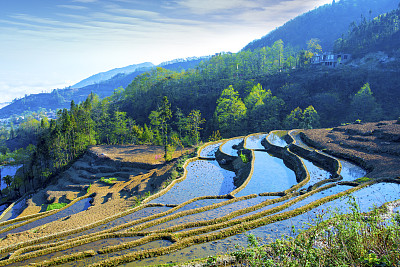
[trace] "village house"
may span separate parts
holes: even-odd
[[[342,53],[337,53],[335,54],[331,52],[325,52],[321,54],[315,54],[311,59],[311,64],[318,65],[333,67],[335,67],[338,65],[345,63],[351,59],[351,55],[350,54]]]

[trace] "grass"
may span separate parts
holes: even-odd
[[[107,184],[111,185],[114,184],[115,181],[117,181],[117,178],[109,178],[101,177],[100,181]]]
[[[65,206],[69,204],[67,203],[53,203],[51,204],[50,204],[47,206],[46,211],[54,210],[63,208]]]
[[[248,245],[232,253],[238,263],[242,263],[246,266],[369,266],[397,266],[400,261],[400,216],[398,215],[389,220],[385,220],[381,218],[379,209],[375,209],[367,214],[362,214],[354,198],[349,197],[349,214],[343,214],[336,212],[331,212],[328,220],[324,220],[324,214],[320,214],[312,224],[310,229],[304,231],[300,231],[296,238],[288,237],[279,240],[267,245],[261,246],[253,235],[248,235]]]
[[[363,177],[356,179],[355,182],[363,183],[366,182],[371,181],[371,178],[366,177]]]

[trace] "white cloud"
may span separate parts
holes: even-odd
[[[74,5],[57,5],[58,7],[67,9],[76,10],[87,10],[88,8],[84,6]]]
[[[189,9],[192,13],[197,14],[210,14],[223,11],[228,11],[232,9],[241,8],[252,8],[258,6],[257,1],[235,0],[204,0],[200,1],[196,0],[179,0],[175,2],[179,6]]]

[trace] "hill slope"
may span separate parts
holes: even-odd
[[[270,46],[276,41],[280,39],[287,45],[289,44],[296,47],[305,48],[307,41],[313,38],[317,38],[321,40],[321,45],[324,51],[332,50],[334,42],[337,39],[344,33],[346,33],[351,22],[360,22],[363,17],[369,20],[381,14],[395,9],[398,5],[398,1],[388,0],[343,0],[336,2],[333,0],[333,4],[328,4],[315,9],[297,17],[263,37],[248,44],[243,50],[252,50],[266,46]]]
[[[74,88],[81,88],[90,85],[105,81],[110,79],[119,74],[129,74],[134,72],[139,69],[148,68],[154,67],[153,63],[147,62],[146,63],[136,64],[121,68],[116,68],[106,72],[102,72],[91,76],[87,78],[72,86]]]
[[[44,108],[47,110],[55,110],[65,108],[69,108],[72,99],[76,103],[83,102],[92,91],[101,98],[107,97],[113,94],[114,90],[121,87],[125,88],[139,75],[156,67],[151,63],[141,63],[143,64],[132,65],[124,68],[120,68],[97,74],[90,77],[69,88],[63,89],[55,89],[50,93],[44,93],[28,95],[20,99],[16,100],[0,109],[0,118],[6,118],[16,114],[22,114],[27,111],[37,112]],[[185,70],[196,67],[201,62],[210,58],[206,56],[204,57],[196,57],[185,59],[178,59],[162,63],[159,65],[166,69],[179,72]]]

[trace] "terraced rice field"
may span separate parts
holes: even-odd
[[[80,228],[0,248],[0,266],[20,266],[29,264],[43,266],[53,265],[70,266],[137,266],[186,261],[233,251],[235,244],[244,246],[247,240],[246,235],[252,233],[266,242],[293,234],[292,229],[304,228],[323,210],[336,210],[345,212],[347,208],[346,196],[352,194],[356,199],[362,211],[367,211],[375,205],[379,206],[400,198],[400,188],[399,184],[384,182],[348,183],[364,176],[367,172],[349,162],[330,157],[326,161],[334,167],[325,168],[313,158],[306,158],[311,150],[313,155],[320,153],[305,145],[293,131],[293,145],[297,144],[307,151],[299,155],[292,152],[289,144],[282,138],[287,132],[273,132],[269,134],[264,133],[207,144],[199,151],[199,157],[189,160],[185,165],[185,174],[164,190],[146,200],[140,205],[115,216],[103,219],[91,225],[84,225]],[[89,195],[85,195],[62,210],[14,220],[6,220],[0,224],[0,234],[3,238],[8,234],[24,231],[32,231],[54,220],[67,220],[72,213],[78,213],[88,208]],[[243,147],[252,153],[251,170],[245,182],[238,189],[234,185],[236,173],[219,164],[215,157],[217,150],[228,157],[236,156]]]

